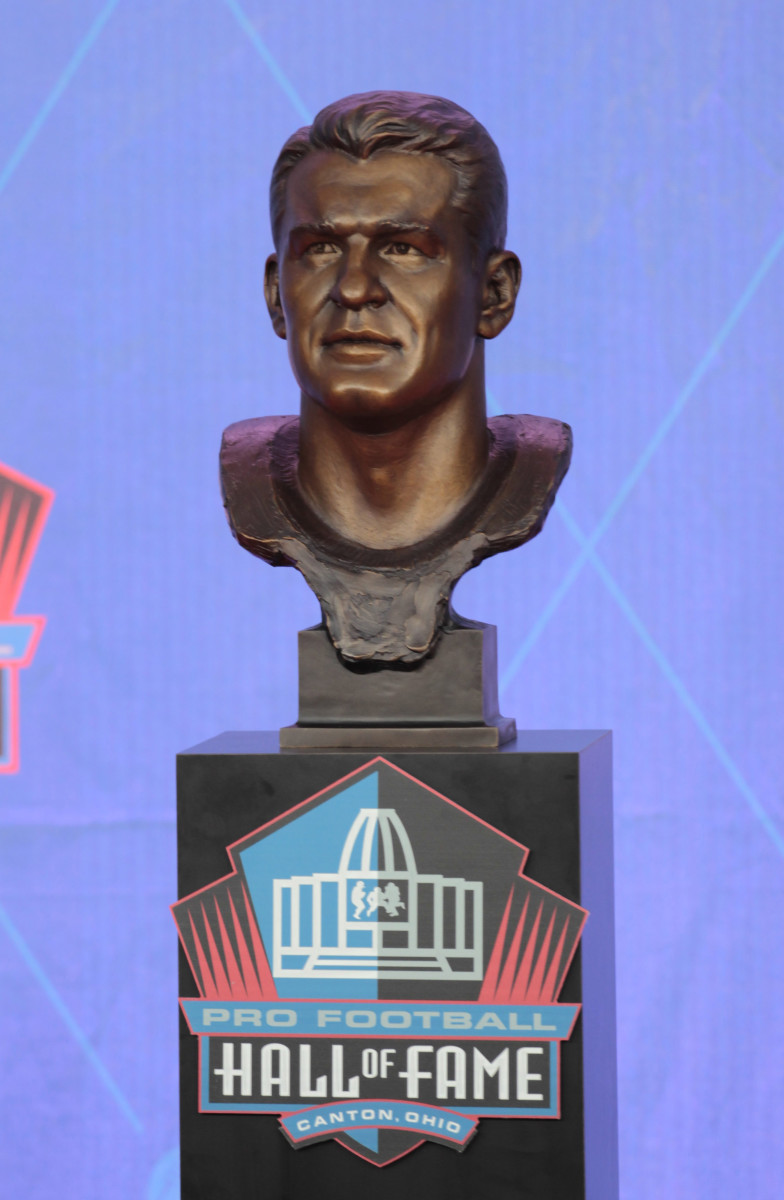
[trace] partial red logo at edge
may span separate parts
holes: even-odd
[[[54,491],[0,462],[0,773],[15,773],[19,768],[19,670],[31,664],[45,624],[45,617],[15,615],[15,608],[27,575],[54,497]]]

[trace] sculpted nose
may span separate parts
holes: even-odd
[[[345,256],[331,292],[331,298],[338,306],[349,309],[360,309],[366,306],[379,307],[387,301],[387,293],[380,280],[372,257],[366,253],[349,251]]]

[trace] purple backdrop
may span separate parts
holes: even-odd
[[[775,0],[592,0],[400,1],[386,7],[247,0],[0,1],[0,461],[57,492],[17,610],[49,621],[32,665],[19,671],[21,769],[0,775],[0,966],[3,990],[1,1177],[25,1200],[172,1200],[176,1195],[176,937],[167,906],[174,897],[174,752],[226,728],[275,728],[295,717],[295,630],[316,620],[316,604],[295,572],[273,572],[236,549],[225,526],[215,482],[219,431],[236,418],[294,410],[296,398],[282,345],[269,330],[261,292],[268,172],[281,141],[321,105],[346,92],[395,86],[444,94],[472,109],[497,137],[511,177],[511,243],[525,262],[523,298],[513,327],[489,349],[493,410],[561,416],[575,427],[575,462],[544,536],[521,552],[493,559],[459,585],[459,610],[499,625],[505,709],[527,727],[611,727],[616,731],[617,855],[622,1183],[624,1200],[779,1200],[784,1169],[779,1013],[783,969],[784,813],[777,746],[781,745],[781,565],[777,521],[782,485],[781,311],[784,298],[784,7]]]

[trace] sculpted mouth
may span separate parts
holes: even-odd
[[[327,346],[349,346],[353,345],[380,346],[386,346],[400,349],[402,343],[396,339],[371,330],[362,330],[360,331],[340,331],[326,336],[323,340],[323,344]]]

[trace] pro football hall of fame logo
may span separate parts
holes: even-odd
[[[45,624],[43,616],[16,616],[14,611],[54,497],[50,489],[0,463],[0,773],[16,772],[19,766],[19,669],[30,665]]]
[[[559,1119],[559,1046],[572,1033],[580,1005],[557,1002],[588,913],[523,875],[527,849],[380,757],[228,847],[232,873],[172,906],[199,997],[180,999],[190,1032],[199,1038],[200,1112],[277,1114],[282,1133],[295,1149],[331,1138],[377,1166],[386,1166],[428,1139],[463,1151],[483,1118]]]

